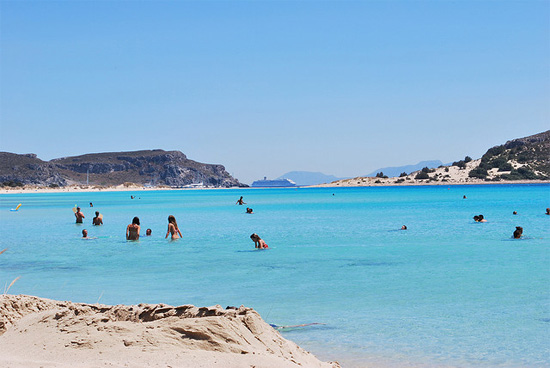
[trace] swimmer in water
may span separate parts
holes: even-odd
[[[544,214],[549,215],[550,215],[550,208],[546,208],[546,213]]]
[[[513,211],[513,215],[517,215],[517,211]]]
[[[88,239],[88,233],[86,229],[83,229],[82,232],[82,238],[84,239]]]
[[[75,214],[76,219],[76,223],[83,223],[83,219],[85,218],[84,214],[82,213],[80,207],[77,207]]]
[[[171,234],[171,238],[172,240],[177,239],[182,237],[182,235],[178,227],[175,217],[171,214],[168,218],[168,229],[166,234],[165,239],[167,238],[169,234]]]
[[[259,235],[255,233],[253,233],[250,237],[254,242],[255,244],[255,248],[260,249],[267,249],[268,247],[267,243],[265,243],[265,241],[259,237]]]
[[[92,206],[93,208],[93,203],[92,202],[89,203],[91,208]]]
[[[138,217],[134,217],[132,221],[132,224],[127,225],[126,235],[126,239],[129,240],[138,240],[140,236],[140,221]]]
[[[522,237],[523,229],[523,228],[518,226],[517,228],[516,226],[516,229],[513,234],[513,238],[516,239],[520,239]]]
[[[93,218],[92,224],[97,226],[98,225],[103,225],[103,222],[101,217],[99,211],[96,211],[95,213],[96,217]]]
[[[486,220],[485,220],[483,215],[479,214],[481,215],[475,216],[473,217],[475,218],[473,218],[475,222],[481,222],[483,223],[488,221]]]
[[[236,203],[236,204],[241,205],[246,204],[243,200],[243,196],[241,196],[237,202]]]
[[[467,199],[466,195],[463,195],[463,199]]]
[[[149,227],[146,231],[146,236],[151,236],[152,235],[152,231]]]
[[[253,209],[252,208],[248,208],[247,206],[246,213],[249,214],[253,214]]]
[[[401,230],[407,230],[407,226],[405,225],[404,224],[401,228]]]

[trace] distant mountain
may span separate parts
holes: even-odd
[[[182,186],[191,184],[202,183],[206,186],[217,187],[224,187],[245,186],[229,174],[222,165],[206,164],[190,160],[180,151],[145,150],[141,151],[100,153],[54,159],[48,162],[38,159],[35,154],[22,155],[0,151],[0,184],[6,185],[23,184],[31,184],[43,186],[63,186],[73,184],[86,184],[88,176],[90,185],[112,186],[127,183],[133,183],[143,185],[153,185]]]
[[[405,172],[408,174],[415,171],[420,170],[425,167],[432,168],[436,168],[444,164],[439,160],[432,160],[430,161],[422,161],[414,165],[408,165],[396,167],[386,167],[378,169],[365,176],[368,177],[375,177],[377,173],[381,172],[385,175],[389,177],[398,177],[401,173]]]
[[[327,175],[323,173],[319,172],[296,171],[292,171],[285,174],[276,179],[289,179],[295,182],[299,186],[305,186],[329,183],[333,181],[344,179],[345,178],[339,178],[332,175]]]

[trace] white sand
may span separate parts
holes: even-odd
[[[419,180],[414,178],[419,171],[413,172],[403,178],[397,177],[386,178],[366,177],[359,177],[335,181],[331,183],[310,186],[313,187],[347,187],[370,186],[384,186],[439,185],[455,185],[478,184],[515,184],[538,183],[550,183],[550,181],[539,180],[489,181],[482,179],[469,177],[469,172],[478,166],[481,160],[477,159],[467,163],[465,169],[461,169],[456,166],[448,166],[434,169],[435,171],[429,175],[438,179],[437,181],[431,180]],[[146,187],[136,184],[106,187],[79,185],[70,185],[65,187],[53,188],[28,185],[23,187],[9,188],[4,188],[0,189],[0,194],[44,193],[63,192],[94,192],[103,191],[107,192],[116,191],[126,191],[135,193],[141,191],[167,190],[226,189],[243,189],[241,188],[174,188],[166,186],[152,187]],[[496,168],[489,170],[488,180],[502,174],[509,174],[509,172],[498,172]],[[511,161],[512,167],[517,168],[525,165]]]
[[[478,166],[481,160],[479,159],[468,162],[465,169],[461,169],[456,166],[450,166],[435,168],[433,173],[429,173],[429,177],[436,177],[438,181],[423,179],[425,180],[415,179],[419,171],[415,171],[404,177],[376,178],[378,177],[359,177],[341,180],[330,183],[312,186],[315,187],[349,187],[372,186],[396,186],[400,185],[404,186],[421,185],[448,185],[487,184],[515,184],[538,183],[550,183],[550,181],[538,180],[520,180],[508,181],[504,180],[496,181],[487,181],[483,179],[469,177],[469,172]],[[497,172],[497,169],[490,169],[488,177],[490,179],[501,174],[509,174],[509,172]],[[516,168],[523,165],[513,162],[512,165]]]
[[[299,367],[338,368],[338,363],[324,363],[292,342],[285,339],[262,319],[253,309],[243,307],[224,310],[219,306],[200,308],[189,305],[174,307],[162,304],[129,306],[119,305],[115,306],[95,305],[56,301],[29,296],[0,295],[0,366],[5,368],[42,367],[198,367],[295,368]]]

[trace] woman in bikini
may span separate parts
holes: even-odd
[[[126,239],[129,240],[138,240],[140,235],[140,222],[138,217],[134,217],[132,223],[127,226],[126,235]]]
[[[267,243],[262,239],[260,237],[258,234],[255,233],[250,236],[250,238],[254,241],[255,245],[255,248],[262,249],[267,249],[268,247]]]
[[[173,240],[182,237],[182,235],[178,227],[175,217],[171,214],[168,218],[168,229],[165,237],[166,239],[170,233],[171,235],[171,239]]]

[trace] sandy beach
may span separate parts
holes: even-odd
[[[455,166],[448,166],[436,168],[428,175],[434,179],[415,179],[418,170],[402,177],[391,177],[387,178],[371,177],[358,177],[336,181],[329,183],[310,186],[308,187],[356,187],[379,186],[407,186],[430,185],[475,185],[498,184],[527,184],[550,183],[546,180],[501,180],[497,181],[475,178],[468,175],[471,170],[479,165],[480,159],[467,162],[465,170]],[[81,185],[70,185],[63,187],[55,187],[55,188],[40,186],[26,185],[22,187],[4,187],[0,189],[0,194],[46,193],[92,192],[115,192],[126,191],[130,192],[163,190],[218,189],[220,188],[176,188],[168,186],[156,186],[154,187],[128,183],[123,185],[113,186]],[[503,174],[497,169],[490,169],[488,179],[494,178],[497,174]],[[241,188],[230,188],[233,189],[243,189]]]
[[[434,179],[415,179],[416,175],[419,171],[412,172],[405,176],[384,178],[374,177],[359,177],[337,181],[330,183],[317,185],[313,187],[352,187],[375,186],[406,186],[429,185],[474,185],[497,184],[524,184],[549,183],[549,181],[541,180],[500,180],[496,181],[469,177],[469,171],[478,166],[481,160],[477,159],[466,163],[466,167],[462,169],[457,166],[447,166],[436,168],[428,175]],[[488,179],[494,178],[497,174],[510,173],[508,172],[498,172],[497,168],[489,170]],[[515,164],[516,168],[522,165]]]
[[[220,305],[200,308],[190,305],[184,305],[175,307],[163,304],[115,305],[86,304],[58,301],[23,295],[1,295],[0,300],[0,365],[7,368],[32,367],[228,367],[286,368],[299,367],[338,368],[340,364],[322,362],[292,342],[285,339],[252,309],[243,307],[223,309]]]

